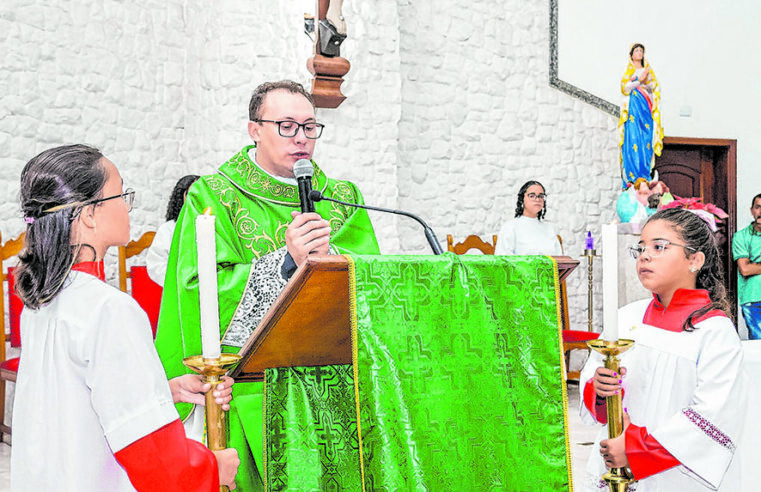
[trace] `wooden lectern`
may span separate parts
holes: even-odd
[[[349,297],[348,260],[342,256],[330,255],[326,256],[310,256],[297,271],[240,351],[241,361],[231,374],[237,381],[263,381],[265,369],[277,367],[304,367],[352,363]],[[560,283],[578,266],[579,261],[567,256],[556,256],[556,260]]]

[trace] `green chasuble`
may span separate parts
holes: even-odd
[[[568,491],[572,486],[567,430],[567,409],[559,323],[557,270],[552,258],[537,256],[351,256],[349,271],[353,366],[268,369],[265,376],[266,486],[270,491]]]
[[[223,352],[238,352],[286,283],[280,272],[285,255],[285,230],[292,220],[291,211],[300,210],[297,186],[279,181],[263,171],[249,158],[249,150],[254,151],[254,146],[247,146],[220,167],[216,174],[202,177],[191,187],[176,226],[168,263],[156,340],[156,347],[169,379],[190,372],[182,363],[183,358],[201,353],[200,323],[195,234],[195,218],[209,207],[216,218],[217,267],[221,338]],[[262,433],[262,383],[235,383],[229,418],[230,423],[229,444],[239,450],[241,465],[236,480],[239,491],[262,490],[261,475],[263,450]],[[378,254],[376,238],[366,211],[323,201],[315,204],[316,211],[331,225],[331,247],[335,253]],[[363,203],[362,195],[354,183],[330,179],[315,165],[312,186],[328,197],[355,203]],[[186,419],[194,406],[182,402],[177,405],[181,418]]]

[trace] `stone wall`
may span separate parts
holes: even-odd
[[[599,235],[599,224],[612,219],[618,172],[613,118],[548,86],[549,2],[486,0],[475,2],[403,0],[392,2],[348,0],[343,7],[350,35],[341,50],[352,65],[343,88],[348,98],[338,110],[318,110],[318,118],[327,125],[314,157],[329,174],[357,181],[368,203],[407,210],[424,216],[444,242],[447,232],[461,238],[470,233],[490,235],[512,217],[517,189],[528,179],[542,180],[550,196],[548,219],[563,237],[567,255],[579,255],[587,228]],[[247,101],[254,86],[266,80],[289,78],[308,84],[311,78],[305,67],[312,41],[303,33],[303,14],[314,9],[314,1],[262,2],[227,0],[220,2],[78,0],[39,2],[13,0],[0,4],[0,43],[4,60],[0,69],[0,172],[0,230],[6,239],[24,230],[16,202],[19,173],[24,163],[40,150],[63,143],[83,142],[98,146],[119,166],[126,184],[138,190],[137,208],[132,212],[133,238],[162,222],[166,199],[176,179],[187,173],[208,173],[246,143]],[[412,221],[371,213],[384,254],[428,252],[421,229]],[[577,273],[568,282],[573,325],[586,327],[586,276]]]

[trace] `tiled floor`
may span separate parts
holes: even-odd
[[[592,444],[597,432],[597,428],[582,424],[578,412],[579,401],[578,386],[572,384],[568,386],[569,408],[568,417],[571,447],[574,486],[575,490],[580,482],[587,459],[592,449]],[[5,443],[0,443],[0,492],[10,492],[10,446]]]

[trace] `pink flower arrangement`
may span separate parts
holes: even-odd
[[[716,223],[728,218],[728,214],[723,210],[715,205],[710,203],[706,204],[702,202],[702,198],[697,197],[687,198],[683,198],[676,196],[674,200],[667,204],[662,206],[661,209],[682,208],[690,211],[698,215],[707,222],[712,231],[716,232],[717,228]]]

